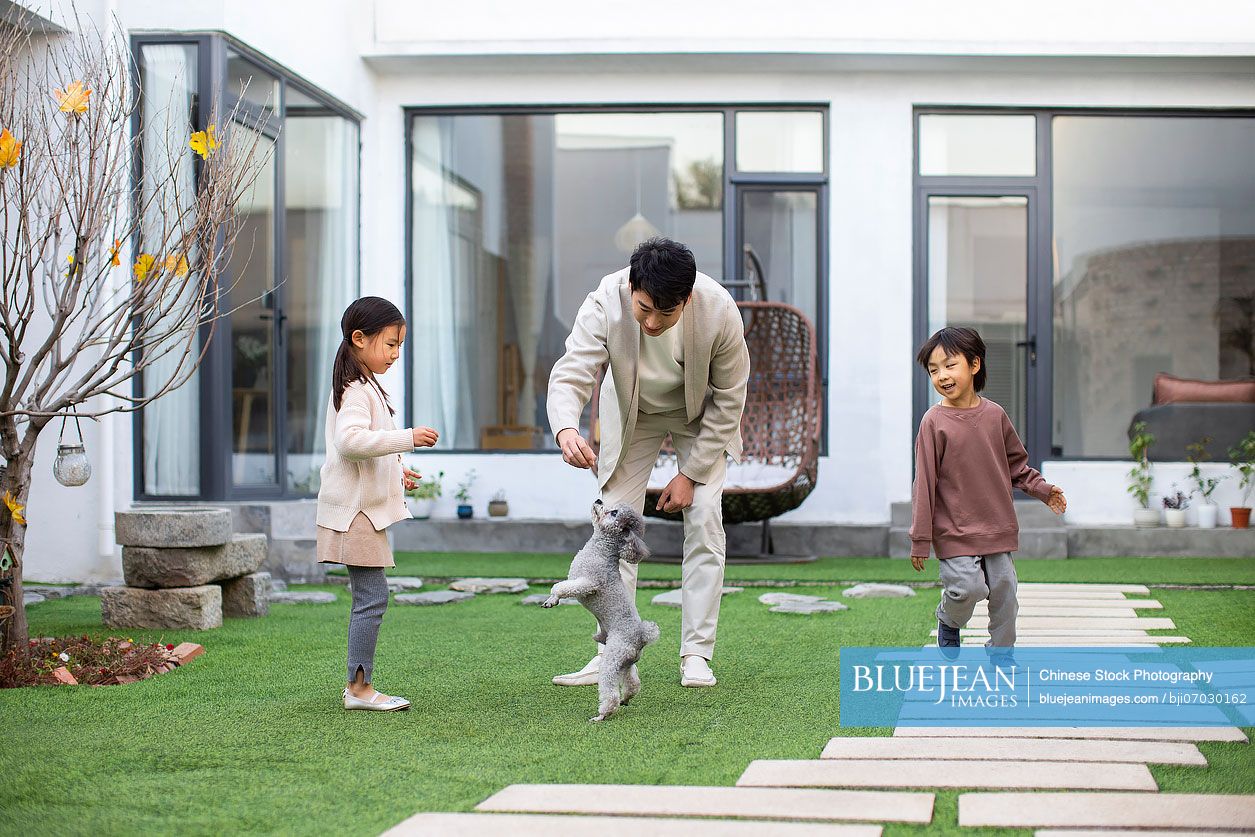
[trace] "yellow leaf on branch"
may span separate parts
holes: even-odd
[[[88,99],[92,92],[90,89],[86,89],[81,81],[74,81],[64,89],[56,89],[54,93],[62,112],[71,113],[84,113],[88,107]]]
[[[26,525],[26,521],[22,513],[25,507],[17,502],[10,491],[5,491],[2,498],[5,505],[8,509],[14,521],[20,525]]]
[[[121,243],[119,239],[115,239],[114,243],[110,249],[111,266],[120,266],[120,247]]]
[[[200,155],[203,159],[207,159],[212,152],[217,149],[219,144],[215,135],[215,126],[210,123],[205,131],[198,131],[193,133],[189,140],[189,145],[193,151]]]
[[[0,133],[0,168],[14,168],[18,163],[22,146],[22,142],[13,137],[8,129],[3,129]]]
[[[176,277],[182,277],[187,275],[189,271],[189,264],[185,255],[171,255],[166,257],[164,264],[165,271],[173,272]]]
[[[142,282],[150,275],[155,263],[155,257],[147,253],[141,253],[137,258],[133,267],[133,272],[137,282]]]

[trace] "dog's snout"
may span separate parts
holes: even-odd
[[[604,504],[603,503],[602,499],[598,498],[597,500],[596,498],[594,505],[598,506],[602,506]]]

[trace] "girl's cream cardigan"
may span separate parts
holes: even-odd
[[[335,411],[333,402],[329,399],[326,426],[326,463],[322,466],[316,524],[340,532],[346,532],[359,511],[365,513],[376,530],[382,530],[399,520],[411,518],[404,502],[400,454],[413,450],[413,430],[396,429],[390,411],[376,387],[356,380],[344,389],[339,412]]]

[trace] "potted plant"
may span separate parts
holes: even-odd
[[[488,504],[488,512],[490,517],[506,517],[510,511],[504,490],[499,490]]]
[[[1193,465],[1189,476],[1195,486],[1191,493],[1198,493],[1202,499],[1202,504],[1197,507],[1198,527],[1205,529],[1216,528],[1218,508],[1212,501],[1210,497],[1224,477],[1205,478],[1202,473],[1200,464],[1210,459],[1207,449],[1211,436],[1204,436],[1197,442],[1187,445],[1187,460]]]
[[[406,491],[406,503],[413,517],[417,519],[430,519],[436,499],[442,496],[442,481],[445,471],[439,471],[437,475],[419,481],[415,488]]]
[[[459,484],[455,497],[458,501],[457,514],[460,519],[471,519],[473,516],[473,507],[471,504],[471,488],[477,476],[475,469],[471,468],[466,474],[463,479]]]
[[[1186,510],[1189,504],[1188,497],[1177,489],[1173,484],[1174,493],[1163,498],[1165,522],[1169,528],[1184,528],[1186,520]]]
[[[1148,451],[1155,438],[1152,434],[1146,432],[1146,422],[1137,422],[1134,426],[1129,448],[1135,462],[1134,466],[1128,474],[1130,482],[1127,490],[1140,506],[1134,510],[1133,521],[1135,526],[1141,528],[1150,528],[1159,526],[1159,510],[1150,508],[1150,492],[1153,482],[1150,462],[1148,458]]]
[[[1251,430],[1235,447],[1229,449],[1229,456],[1234,468],[1238,471],[1239,488],[1242,493],[1241,505],[1230,507],[1231,525],[1235,528],[1248,528],[1251,514],[1250,498],[1252,490],[1255,486],[1255,430]]]

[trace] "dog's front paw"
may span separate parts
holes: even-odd
[[[552,608],[558,605],[560,600],[558,596],[554,595],[551,595],[540,605],[544,608]]]
[[[611,715],[608,713],[604,714],[600,714],[589,719],[593,723],[601,722],[607,719]]]

